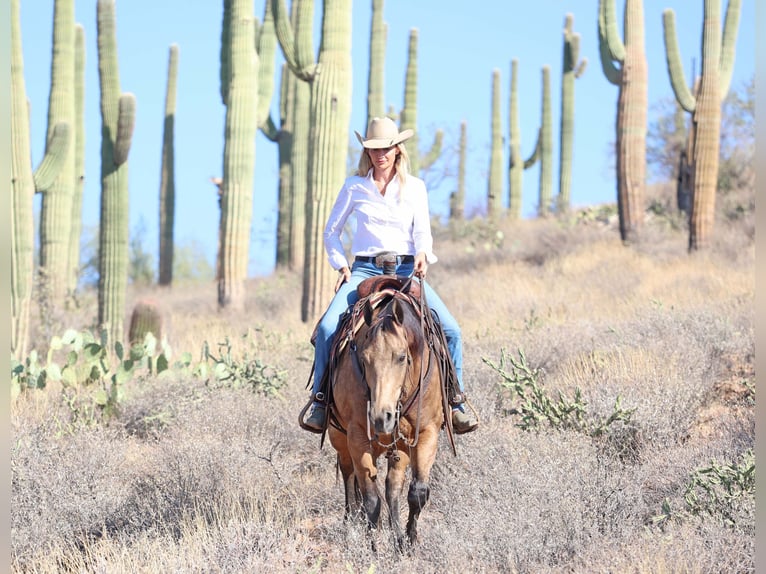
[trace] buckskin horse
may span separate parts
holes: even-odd
[[[454,372],[441,328],[435,321],[425,301],[425,292],[410,278],[381,276],[366,280],[359,287],[360,299],[350,310],[339,328],[330,362],[328,436],[337,453],[337,463],[343,478],[345,494],[345,517],[350,517],[362,510],[372,531],[380,525],[381,503],[378,484],[377,460],[384,453],[389,460],[385,481],[385,497],[389,512],[389,521],[400,551],[416,542],[419,515],[429,499],[431,469],[436,457],[440,428],[446,427],[454,454],[455,449],[445,383]],[[405,534],[400,521],[400,501],[409,465],[413,474],[407,494],[409,511]]]

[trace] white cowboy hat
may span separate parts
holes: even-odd
[[[370,122],[367,130],[366,139],[362,137],[360,133],[355,131],[356,136],[364,148],[373,149],[387,148],[398,144],[411,137],[414,133],[412,129],[406,129],[400,132],[393,120],[387,117],[375,117]]]

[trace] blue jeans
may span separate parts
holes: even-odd
[[[358,301],[357,286],[367,278],[383,274],[383,270],[372,263],[356,262],[352,266],[351,278],[343,284],[335,295],[318,325],[315,343],[315,371],[313,385],[313,394],[318,392],[322,377],[327,368],[331,347],[342,316],[348,307]],[[462,339],[459,325],[437,294],[427,283],[422,283],[429,308],[437,314],[446,338],[449,351],[453,362],[460,391],[464,391],[462,376]],[[402,276],[411,276],[414,269],[414,263],[397,265],[396,274]]]

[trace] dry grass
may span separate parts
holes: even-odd
[[[451,455],[445,438],[433,474],[431,499],[421,518],[421,543],[407,556],[397,556],[386,524],[377,534],[378,552],[371,551],[363,525],[342,521],[343,495],[336,478],[333,451],[296,425],[311,364],[310,326],[299,322],[300,280],[291,273],[250,281],[247,313],[217,313],[214,284],[132,293],[131,302],[150,297],[163,308],[173,349],[198,354],[203,344],[230,339],[234,352],[249,352],[289,375],[280,398],[266,398],[243,389],[212,389],[197,379],[132,380],[119,416],[108,424],[72,431],[57,388],[25,393],[12,406],[12,547],[14,572],[369,572],[700,572],[754,572],[754,495],[735,508],[736,526],[728,526],[716,517],[685,516],[683,493],[691,473],[715,460],[730,464],[755,443],[754,398],[742,381],[755,386],[754,337],[755,248],[748,218],[718,225],[716,242],[706,254],[687,255],[685,233],[663,218],[649,221],[643,239],[629,248],[620,244],[613,224],[596,221],[565,225],[555,221],[504,223],[499,230],[477,223],[436,233],[441,261],[428,276],[464,328],[466,389],[483,422],[478,432],[458,438],[458,458]],[[634,415],[601,440],[573,431],[524,432],[508,412],[513,399],[499,386],[500,376],[484,362],[521,349],[541,373],[541,384],[552,393],[581,390],[592,414],[608,416],[618,395]],[[56,319],[67,326],[87,327],[93,312],[93,296],[85,295],[80,310]],[[665,501],[679,514],[655,523]]]

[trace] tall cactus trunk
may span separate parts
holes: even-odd
[[[278,141],[279,173],[278,206],[278,214],[276,244],[276,267],[290,269],[291,232],[292,226],[292,205],[294,200],[292,192],[292,184],[291,153],[293,142],[295,125],[293,111],[293,103],[295,92],[294,85],[298,81],[289,70],[286,64],[282,64],[280,91],[280,131]]]
[[[325,0],[322,21],[322,35],[317,63],[313,63],[310,30],[314,4],[309,0],[297,0],[299,14],[297,21],[308,25],[292,26],[287,16],[284,0],[272,0],[277,35],[285,58],[293,73],[310,84],[310,131],[309,135],[304,267],[301,317],[304,322],[313,321],[324,310],[333,294],[333,279],[331,269],[326,263],[323,246],[323,232],[335,195],[346,177],[346,161],[351,102],[351,0]],[[300,33],[293,35],[293,27]]]
[[[222,91],[225,95],[226,113],[224,143],[223,176],[221,202],[221,223],[220,272],[218,279],[218,308],[244,309],[245,293],[244,286],[247,275],[250,237],[250,226],[252,218],[255,151],[255,138],[258,127],[257,109],[258,87],[258,58],[255,46],[255,26],[252,0],[224,0],[224,29],[228,28],[229,45],[222,45],[222,71],[228,66],[228,72],[224,72]]]
[[[460,126],[459,155],[457,182],[457,189],[450,197],[450,220],[460,221],[465,218],[465,185],[466,163],[467,133],[467,123],[463,119]]]
[[[408,146],[410,162],[410,172],[414,175],[420,177],[422,172],[430,167],[440,156],[443,140],[443,130],[437,130],[430,148],[422,155],[419,150],[419,138],[417,126],[418,72],[418,29],[412,28],[409,36],[408,59],[405,80],[404,106],[401,112],[400,130],[411,129],[415,132],[408,142]]]
[[[331,267],[327,265],[323,247],[323,232],[336,194],[346,177],[346,159],[351,108],[351,0],[325,0],[322,24],[322,38],[318,61],[319,71],[311,85],[311,122],[309,151],[304,278],[302,304],[302,320],[306,322],[314,319],[323,312],[333,295],[333,275]]]
[[[644,203],[646,179],[646,146],[648,91],[648,74],[645,50],[643,0],[626,0],[624,18],[624,43],[620,40],[617,30],[615,0],[599,0],[599,40],[602,68],[608,80],[619,87],[617,119],[616,124],[616,158],[618,214],[621,239],[626,242],[633,241],[640,232],[644,218]],[[621,63],[619,68],[614,65],[614,61]]]
[[[74,149],[75,179],[72,203],[71,227],[69,241],[69,274],[67,280],[67,291],[73,293],[77,290],[79,279],[80,255],[80,242],[82,227],[82,212],[85,171],[85,44],[84,27],[78,23],[75,27],[75,124]]]
[[[691,92],[685,80],[676,38],[674,12],[668,9],[664,11],[663,18],[668,69],[675,95],[682,107],[692,114],[692,134],[691,175],[692,197],[689,240],[689,251],[695,251],[707,247],[712,233],[715,215],[715,200],[719,162],[721,106],[730,86],[740,14],[741,0],[730,0],[721,34],[721,0],[704,0],[701,74],[696,97]]]
[[[368,73],[367,118],[367,126],[373,117],[383,117],[385,113],[385,52],[387,29],[383,18],[384,0],[372,0],[371,32],[370,37],[370,61]]]
[[[521,135],[519,115],[518,90],[518,59],[513,59],[511,63],[511,73],[509,115],[509,215],[513,219],[520,219],[522,215],[522,192],[524,163],[521,157]]]
[[[34,235],[33,214],[33,200],[35,189],[31,164],[28,107],[24,77],[19,5],[20,0],[11,0],[10,12],[11,22],[11,165],[12,172],[11,189],[11,303],[12,310],[11,323],[11,354],[21,360],[26,354],[29,337],[29,315],[33,284]]]
[[[168,72],[165,107],[160,185],[159,214],[159,255],[158,284],[164,286],[171,285],[173,276],[174,244],[175,186],[174,132],[177,92],[177,80],[179,49],[178,45],[174,44],[169,47]]]
[[[102,125],[101,162],[101,202],[99,256],[98,319],[101,328],[106,330],[110,342],[124,341],[124,328],[128,271],[129,233],[128,153],[130,148],[135,117],[135,97],[129,93],[121,94],[119,79],[116,37],[115,0],[97,0],[97,35]]]
[[[569,211],[571,207],[571,192],[575,107],[575,80],[581,76],[587,64],[587,59],[578,62],[579,54],[580,34],[573,32],[573,14],[567,14],[565,19],[562,76],[561,98],[559,174],[559,192],[557,202],[557,211],[562,214]]]
[[[73,266],[69,256],[73,197],[75,189],[75,156],[74,151],[75,115],[75,37],[74,0],[56,0],[54,6],[53,43],[51,70],[51,87],[48,114],[48,141],[52,137],[55,126],[61,122],[70,125],[69,141],[67,153],[57,177],[43,195],[40,217],[40,269],[53,305],[60,306],[67,296],[67,287]]]
[[[503,213],[503,171],[502,150],[501,103],[500,70],[494,69],[492,75],[491,116],[491,133],[490,156],[488,184],[488,196],[487,213],[490,220],[498,220]]]
[[[552,114],[550,90],[550,67],[546,65],[542,67],[542,100],[541,123],[535,148],[532,154],[524,163],[525,170],[540,162],[539,182],[538,217],[546,217],[550,212],[553,185],[552,176],[552,150],[553,146],[552,137]]]
[[[308,169],[311,89],[307,83],[293,78],[293,113],[294,121],[293,138],[290,159],[292,194],[290,221],[290,251],[289,266],[291,270],[297,271],[302,270],[305,262],[308,188]]]
[[[308,175],[309,133],[310,127],[310,86],[304,77],[300,79],[285,63],[282,76],[282,92],[281,113],[284,118],[283,131],[284,141],[280,140],[280,146],[284,146],[286,162],[281,168],[280,174],[285,173],[287,184],[280,187],[280,214],[286,214],[286,224],[280,229],[281,237],[286,244],[280,252],[284,258],[284,264],[292,271],[303,271],[305,260],[306,223]],[[294,0],[291,5],[290,21],[292,28],[300,31],[301,37],[299,48],[304,49],[312,44],[313,10],[304,0]],[[312,57],[310,48],[307,53],[302,52],[300,56],[308,60]],[[272,2],[272,14],[275,7]]]

